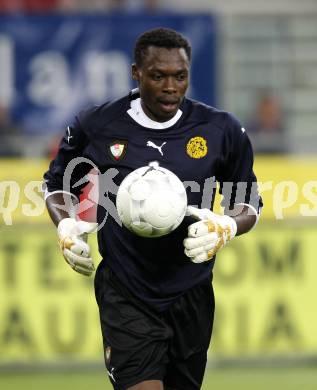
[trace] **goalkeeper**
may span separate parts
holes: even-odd
[[[134,52],[135,62],[132,66],[132,76],[139,87],[118,100],[90,109],[79,114],[72,125],[68,126],[58,152],[44,176],[46,184],[46,202],[49,213],[56,226],[60,245],[65,260],[74,271],[87,276],[91,275],[95,270],[87,239],[88,234],[98,229],[98,245],[102,258],[95,275],[95,294],[99,309],[106,369],[115,390],[199,390],[202,384],[212,330],[215,305],[212,284],[212,274],[216,253],[238,235],[248,232],[256,223],[262,203],[257,191],[256,178],[253,172],[253,153],[247,134],[233,115],[185,97],[189,82],[191,48],[187,40],[174,30],[159,28],[144,33],[137,40]],[[137,236],[118,224],[113,214],[107,211],[115,202],[115,189],[130,172],[155,160],[172,171],[184,182],[195,182],[195,191],[188,190],[188,205],[203,205],[205,182],[218,181],[224,200],[225,215],[218,215],[206,208],[189,206],[187,216],[179,227],[168,235],[157,238],[146,238]],[[100,186],[97,225],[76,219],[76,205],[84,184],[83,178],[94,165],[103,173],[116,171],[113,181]],[[77,161],[81,160],[72,171],[69,189],[63,186],[69,164]],[[210,196],[212,206],[215,195],[214,190]]]

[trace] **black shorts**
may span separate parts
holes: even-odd
[[[138,299],[118,280],[111,270],[103,265],[98,268],[95,279],[95,287],[96,297],[99,309],[106,367],[114,389],[123,390],[145,380],[162,380],[165,387],[180,390],[196,390],[201,388],[207,359],[207,352],[211,338],[214,310],[214,296],[211,282],[207,281],[189,290],[182,296],[163,313],[159,313],[153,310]]]

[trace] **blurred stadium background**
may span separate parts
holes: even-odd
[[[193,44],[193,62],[190,96],[235,113],[250,134],[256,154],[255,166],[265,204],[262,220],[255,231],[235,241],[218,256],[214,280],[217,304],[215,325],[204,389],[317,389],[317,373],[316,250],[317,222],[317,0],[222,0],[116,0],[0,0],[0,211],[2,217],[0,243],[0,389],[16,390],[25,387],[32,390],[75,387],[79,390],[93,387],[110,389],[104,370],[97,311],[93,295],[92,281],[73,274],[64,264],[56,243],[55,229],[49,222],[40,193],[41,178],[67,124],[81,108],[121,95],[133,87],[130,77],[133,44],[137,36],[146,29],[158,26],[172,27],[184,33]],[[94,242],[94,258],[99,261]]]

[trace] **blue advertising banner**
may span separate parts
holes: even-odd
[[[91,104],[98,104],[126,93],[135,86],[132,81],[130,68],[133,61],[133,49],[136,38],[145,30],[161,26],[173,28],[181,32],[189,39],[193,49],[191,83],[188,96],[211,105],[215,105],[215,68],[216,28],[215,19],[209,15],[187,15],[165,14],[152,15],[140,14],[77,14],[73,15],[51,14],[38,15],[0,15],[0,104],[10,107],[13,118],[29,133],[60,132],[80,109]]]

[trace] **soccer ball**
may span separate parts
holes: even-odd
[[[158,237],[168,234],[179,226],[183,219],[186,213],[187,203],[187,197],[185,189],[179,178],[173,173],[167,169],[161,167],[156,163],[150,163],[149,166],[142,167],[135,170],[126,176],[119,187],[116,200],[116,205],[119,216],[124,226],[132,232],[140,236],[147,237]]]

